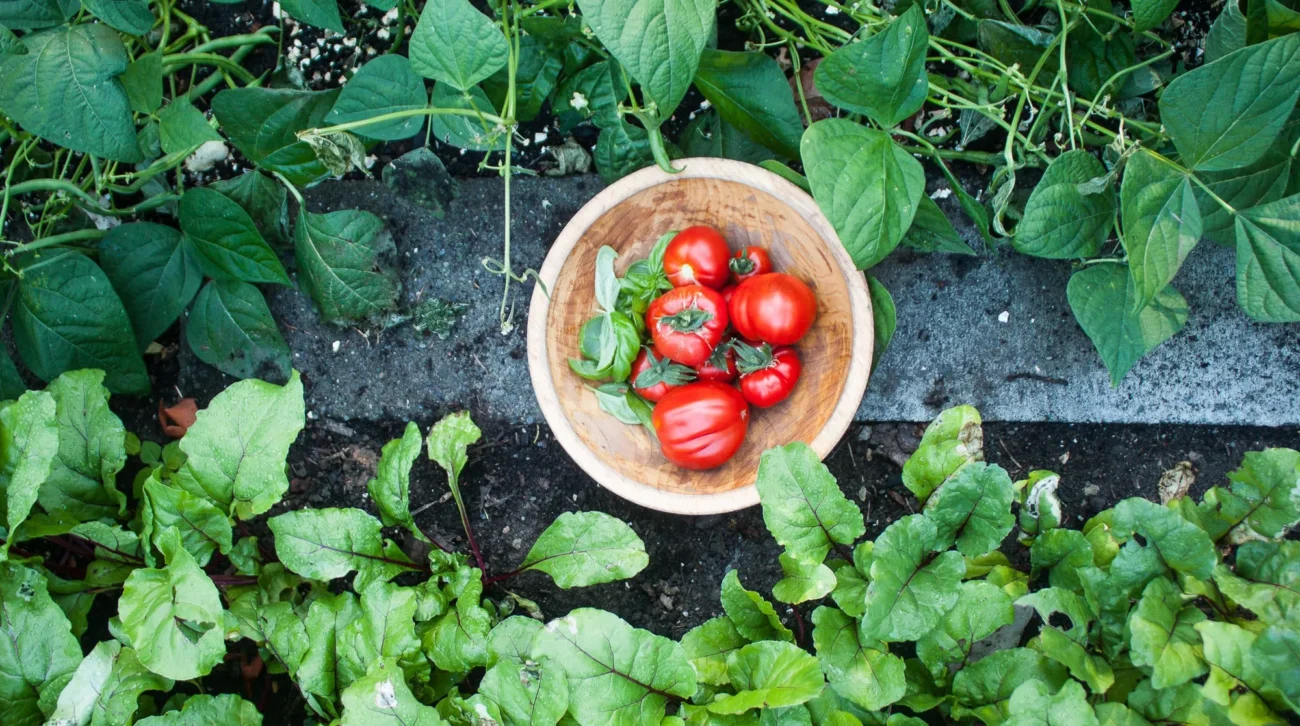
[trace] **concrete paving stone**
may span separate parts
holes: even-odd
[[[1173,423],[1287,426],[1300,424],[1300,327],[1251,323],[1235,305],[1233,251],[1204,241],[1196,248],[1175,283],[1192,308],[1185,331],[1141,360],[1118,389],[1111,388],[1103,364],[1067,309],[1065,289],[1072,265],[999,251],[979,258],[898,252],[873,271],[894,295],[900,320],[893,344],[877,368],[857,416],[866,421],[929,421],[941,408],[963,402],[977,406],[988,420],[1126,423]],[[308,207],[320,212],[357,206],[382,216],[397,245],[406,306],[430,296],[470,304],[447,340],[416,333],[409,324],[371,333],[321,323],[307,297],[289,288],[268,289],[268,300],[307,383],[308,408],[315,415],[338,420],[429,419],[452,408],[468,407],[484,419],[530,424],[542,421],[527,373],[525,329],[532,284],[512,285],[514,331],[502,336],[497,318],[503,280],[482,267],[483,257],[501,257],[503,219],[500,179],[461,179],[461,194],[441,221],[375,182],[330,182],[308,191]],[[546,251],[568,219],[602,187],[596,176],[557,178],[518,177],[513,184],[512,260],[516,271],[539,267]],[[946,199],[939,201],[955,222],[961,217]],[[958,223],[962,235],[974,241],[974,230]],[[202,365],[186,356],[186,368]]]

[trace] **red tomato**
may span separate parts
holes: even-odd
[[[728,306],[729,306],[734,293],[737,288],[737,285],[729,285],[721,289],[721,293]]]
[[[740,392],[748,403],[761,408],[771,407],[789,397],[800,376],[801,363],[795,350],[789,347],[779,347],[774,350],[767,344],[757,348],[746,346],[737,348],[740,359],[738,366],[741,372],[739,383]]]
[[[742,337],[767,343],[777,346],[794,344],[810,329],[816,317],[817,305],[815,294],[803,281],[786,273],[767,273],[747,279],[738,286],[732,297],[729,307],[732,325]]]
[[[688,368],[659,355],[653,346],[643,347],[632,365],[628,381],[640,396],[651,402],[658,402],[669,390],[688,383],[695,378],[695,372]]]
[[[755,276],[772,272],[773,268],[768,251],[765,248],[749,245],[736,252],[729,264],[734,282],[738,283]]]
[[[738,373],[734,351],[729,344],[725,343],[718,346],[707,361],[695,369],[696,376],[700,380],[706,380],[724,382],[729,382],[735,379]]]
[[[653,409],[652,422],[665,458],[676,465],[690,469],[709,469],[723,464],[740,448],[746,434],[749,417],[748,406],[742,396],[734,387],[713,380],[688,384],[669,391]]]
[[[724,238],[713,228],[706,226],[693,226],[679,232],[666,246],[663,258],[664,272],[674,287],[700,285],[715,289],[721,289],[728,280],[730,271],[728,264],[731,252]]]
[[[646,312],[646,326],[658,351],[671,360],[694,369],[706,361],[720,342],[728,324],[727,306],[721,294],[709,288],[696,285],[673,288],[652,302]]]

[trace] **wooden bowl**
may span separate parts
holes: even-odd
[[[528,323],[528,353],[531,378],[542,412],[560,444],[592,478],[622,497],[657,510],[687,514],[707,514],[732,511],[759,503],[754,483],[762,451],[798,440],[809,443],[821,458],[827,455],[849,427],[867,386],[873,347],[872,310],[864,275],[854,267],[831,225],[808,194],[775,174],[754,165],[724,159],[696,158],[676,162],[684,170],[671,175],[654,166],[631,174],[600,192],[571,219],[551,248],[540,271],[541,286],[534,288]],[[747,243],[768,247],[776,270],[799,276],[816,291],[819,312],[813,328],[796,346],[803,364],[802,377],[790,398],[770,409],[753,409],[745,443],[732,459],[711,471],[688,471],[668,462],[643,427],[624,425],[600,408],[587,383],[568,368],[567,358],[579,356],[579,327],[595,313],[594,268],[598,248],[608,244],[620,253],[615,267],[620,276],[632,261],[646,257],[659,235],[699,223],[720,229],[734,250]]]

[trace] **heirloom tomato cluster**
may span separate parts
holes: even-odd
[[[602,247],[596,259],[596,298],[603,311],[584,324],[580,334],[581,359],[570,359],[570,368],[585,378],[607,381],[593,389],[602,408],[628,424],[643,424],[654,434],[666,459],[688,469],[709,469],[723,464],[742,446],[748,427],[751,407],[770,408],[790,397],[801,375],[802,363],[794,346],[809,331],[817,315],[817,299],[811,288],[798,277],[775,269],[768,249],[750,244],[734,250],[717,230],[707,226],[693,226],[661,236],[647,258],[631,264],[621,279],[613,272],[617,254],[611,247]]]

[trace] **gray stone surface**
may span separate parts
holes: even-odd
[[[860,420],[929,421],[942,406],[972,402],[989,420],[1280,425],[1300,425],[1300,326],[1264,326],[1247,321],[1233,303],[1233,252],[1206,242],[1196,249],[1176,283],[1192,307],[1185,331],[1141,361],[1118,389],[1110,388],[1105,369],[1064,302],[1070,264],[1000,253],[980,258],[898,253],[875,271],[898,303],[899,324],[894,343],[878,367],[858,414]],[[515,331],[501,335],[497,307],[504,281],[481,267],[482,258],[502,255],[501,180],[462,179],[460,195],[443,221],[394,196],[381,184],[370,182],[326,183],[307,194],[313,212],[357,206],[383,216],[396,242],[408,305],[431,295],[471,305],[447,340],[418,334],[405,324],[377,334],[321,324],[306,297],[290,289],[269,290],[269,301],[307,383],[308,407],[313,415],[341,420],[428,420],[450,408],[467,406],[484,419],[530,424],[541,420],[527,373],[525,329],[531,285],[512,285]],[[518,178],[513,183],[515,270],[537,267],[562,226],[602,185],[594,176],[558,179]],[[202,379],[190,357],[182,381]]]

